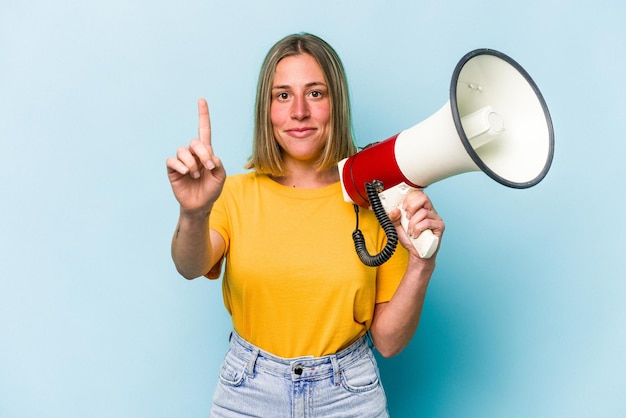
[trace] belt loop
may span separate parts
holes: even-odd
[[[371,332],[369,329],[366,333],[367,343],[370,349],[375,350],[375,348],[372,336],[371,337]]]
[[[340,382],[340,378],[341,372],[336,355],[331,355],[330,358],[333,369],[333,381],[335,386],[339,386]]]
[[[256,362],[259,355],[259,349],[254,349],[248,362],[247,365],[246,369],[247,373],[250,377],[254,377],[254,371]]]

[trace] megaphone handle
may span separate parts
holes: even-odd
[[[411,242],[418,252],[421,258],[428,259],[434,254],[438,247],[439,239],[430,229],[426,229],[418,237],[414,238],[410,238]],[[409,220],[406,216],[406,212],[400,207],[401,213],[402,213],[401,220],[401,224],[404,230],[408,235],[408,224]]]
[[[401,212],[401,225],[408,236],[408,224],[409,220],[406,216],[406,212],[402,209],[402,204],[407,193],[412,190],[416,190],[416,188],[409,186],[405,183],[401,183],[378,194],[384,209],[388,213],[395,208],[399,208]],[[410,239],[421,258],[430,258],[437,249],[439,242],[439,238],[430,230],[424,230],[418,237]]]

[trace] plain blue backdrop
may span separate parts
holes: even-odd
[[[350,80],[355,132],[361,145],[386,138],[425,119],[447,102],[450,78],[457,61],[471,49],[489,47],[510,55],[532,75],[549,106],[555,129],[556,151],[552,170],[541,184],[528,190],[507,189],[480,173],[463,174],[434,184],[427,190],[448,225],[419,329],[410,346],[397,357],[380,362],[392,417],[615,417],[626,416],[626,284],[623,269],[626,245],[623,124],[626,119],[625,3],[621,0],[581,1],[322,1],[114,0],[2,0],[0,12],[0,417],[204,417],[207,413],[230,326],[221,301],[220,281],[187,281],[176,274],[168,249],[179,211],[166,178],[165,159],[197,134],[196,98],[207,97],[211,109],[214,145],[230,174],[241,172],[250,150],[254,88],[263,55],[276,40],[292,32],[309,31],[326,38],[342,56]]]

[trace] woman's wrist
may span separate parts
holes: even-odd
[[[190,210],[185,210],[181,205],[180,210],[180,217],[181,221],[184,220],[193,223],[203,223],[207,221],[211,213],[212,207],[189,211]]]
[[[422,258],[411,254],[409,256],[406,273],[413,276],[417,276],[421,278],[425,278],[430,279],[435,269],[436,263],[434,257],[427,259]]]

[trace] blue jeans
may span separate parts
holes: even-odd
[[[380,381],[379,372],[372,350],[364,336],[345,349],[333,355],[316,358],[312,357],[284,358],[278,357],[257,348],[233,331],[230,341],[230,348],[222,364],[210,416],[215,418],[248,417],[276,418],[283,417],[302,417],[345,418],[388,417],[386,397]]]

